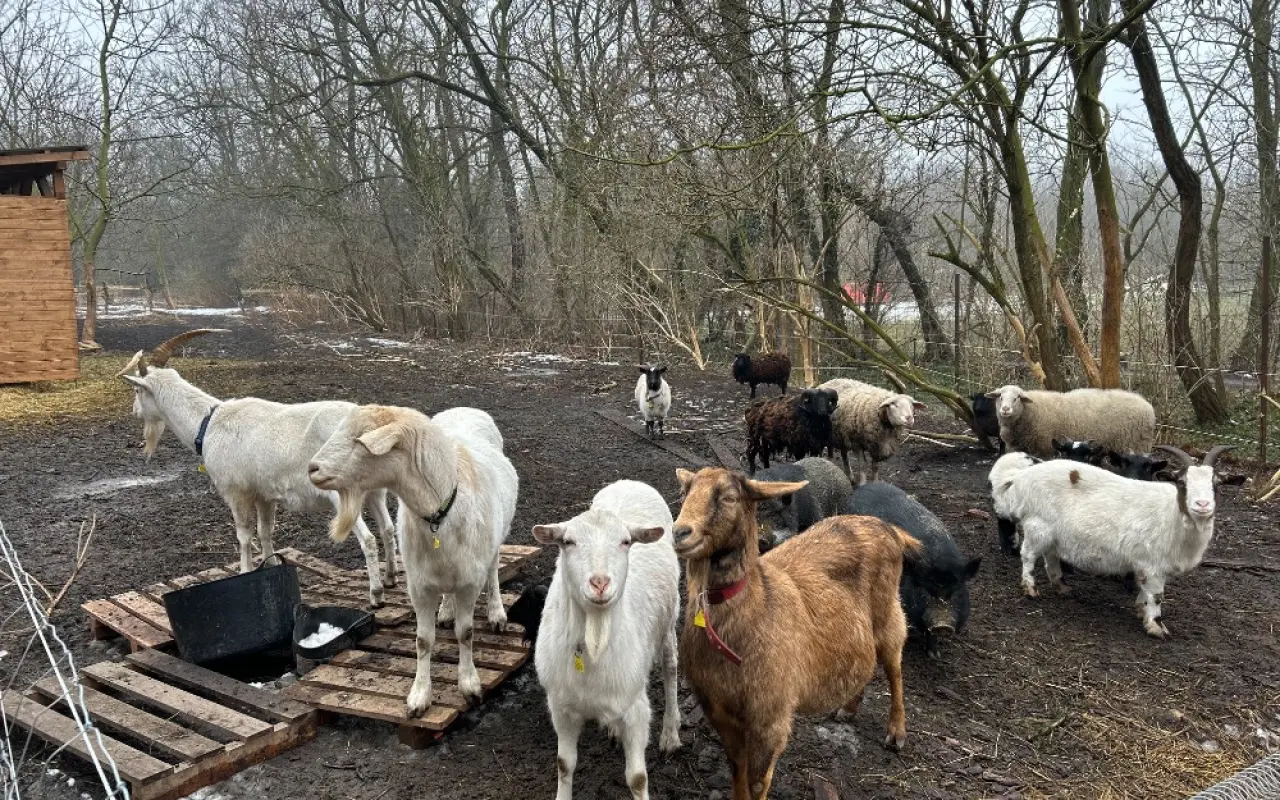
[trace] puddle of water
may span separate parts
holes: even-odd
[[[66,500],[89,496],[99,496],[111,494],[131,488],[153,485],[175,481],[179,478],[181,473],[177,471],[158,476],[125,477],[119,478],[105,478],[83,483],[69,484],[54,494],[55,499]]]

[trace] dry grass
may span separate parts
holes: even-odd
[[[114,375],[127,363],[128,357],[115,353],[80,356],[80,378],[72,381],[52,381],[0,387],[0,423],[20,425],[37,424],[79,416],[104,416],[130,412],[132,401],[130,388]],[[213,377],[224,395],[227,387],[252,383],[244,373],[258,364],[251,362],[230,360],[186,359],[174,357],[168,364],[199,385]]]

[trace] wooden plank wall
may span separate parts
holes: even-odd
[[[70,244],[66,200],[38,197],[0,196],[0,384],[77,378],[79,374],[74,284],[70,256]]]

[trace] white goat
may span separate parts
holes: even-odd
[[[453,621],[459,649],[458,686],[464,697],[478,699],[483,689],[473,661],[473,618],[478,594],[488,585],[487,609],[489,624],[500,629],[507,621],[497,586],[499,551],[515,513],[519,477],[508,459],[485,437],[477,436],[475,426],[446,411],[433,419],[414,409],[371,405],[354,408],[314,456],[309,467],[312,482],[323,489],[337,491],[343,500],[333,526],[334,534],[349,529],[350,520],[358,515],[364,492],[388,488],[401,500],[397,521],[409,595],[415,611],[417,630],[417,669],[406,703],[409,716],[420,716],[431,704],[431,654],[435,641],[438,609],[443,595],[455,594],[457,612]]]
[[[241,573],[253,568],[250,548],[256,514],[256,531],[264,560],[274,552],[273,536],[277,503],[296,511],[318,511],[339,506],[336,493],[319,490],[307,480],[308,461],[356,404],[340,401],[282,404],[255,398],[243,398],[221,401],[184,380],[174,369],[162,368],[176,346],[195,336],[216,331],[203,329],[185,332],[154,349],[149,357],[141,350],[118,375],[134,388],[133,414],[144,421],[145,454],[150,458],[167,426],[185,446],[202,458],[202,464],[217,491],[232,511],[239,545]],[[384,585],[395,586],[393,528],[385,489],[367,496],[366,505],[378,525],[385,553],[385,577],[380,578],[378,544],[358,512],[350,520],[367,563],[370,605],[381,606]],[[136,367],[137,375],[126,374]]]
[[[1022,588],[1029,597],[1038,596],[1033,573],[1037,560],[1043,558],[1049,581],[1064,593],[1060,560],[1066,560],[1078,569],[1098,575],[1122,575],[1133,571],[1139,588],[1137,604],[1143,616],[1145,630],[1154,637],[1169,635],[1161,620],[1161,605],[1166,580],[1198,566],[1213,535],[1217,478],[1212,467],[1225,446],[1212,447],[1199,466],[1189,455],[1173,447],[1157,447],[1178,457],[1182,463],[1174,484],[1127,479],[1091,465],[1067,460],[1055,460],[1028,465],[992,489],[998,510],[1021,525]]]
[[[671,387],[662,376],[668,368],[666,366],[650,366],[637,367],[642,374],[637,381],[634,394],[636,402],[646,426],[648,434],[652,439],[656,423],[658,438],[665,438],[664,422],[670,411],[672,398]]]
[[[571,799],[579,735],[585,722],[593,719],[621,738],[625,754],[625,775],[633,800],[648,798],[645,758],[651,713],[646,684],[656,655],[661,651],[665,695],[660,747],[664,752],[679,748],[679,710],[677,702],[677,640],[675,626],[679,603],[679,567],[671,536],[672,516],[666,503],[655,489],[638,481],[620,480],[597,492],[589,509],[565,523],[535,526],[532,533],[539,542],[560,547],[556,570],[548,591],[535,651],[535,668],[546,693],[558,741],[558,800]]]

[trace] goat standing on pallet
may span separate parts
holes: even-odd
[[[307,462],[356,404],[340,401],[282,404],[251,397],[221,401],[184,380],[175,370],[163,367],[175,348],[198,335],[220,331],[200,328],[173,337],[148,354],[140,350],[117,375],[134,387],[133,414],[144,421],[145,454],[150,459],[166,426],[203,461],[201,465],[232,512],[239,544],[241,573],[252,569],[250,547],[256,514],[256,531],[264,560],[272,555],[277,504],[299,512],[338,507],[338,495],[315,488],[307,479]],[[393,528],[385,488],[368,493],[365,504],[377,521],[385,556],[385,578],[379,578],[378,544],[357,510],[347,519],[364,554],[368,572],[370,604],[376,608],[382,604],[383,586],[395,586]],[[127,374],[136,367],[137,375]],[[344,540],[350,527],[341,534]]]
[[[364,492],[389,488],[401,500],[398,521],[409,593],[416,617],[417,669],[407,700],[408,716],[421,716],[431,705],[431,655],[435,641],[438,609],[444,594],[453,593],[456,602],[455,631],[459,649],[458,687],[464,697],[475,700],[481,696],[481,683],[473,661],[473,618],[478,594],[489,581],[488,622],[498,630],[507,622],[497,584],[499,550],[514,517],[519,481],[513,465],[488,438],[475,436],[472,424],[453,423],[445,412],[433,419],[414,409],[364,405],[353,410],[313,458],[309,468],[313,484],[339,493],[342,501],[332,527],[335,535],[349,529],[350,516],[358,515]]]
[[[878,660],[889,680],[892,710],[884,745],[897,750],[904,744],[906,728],[900,661],[908,627],[897,594],[904,558],[919,554],[922,544],[899,529],[873,518],[844,516],[826,519],[760,557],[755,503],[795,492],[807,484],[758,482],[724,469],[705,468],[696,473],[677,469],[685,500],[673,529],[677,554],[686,561],[687,602],[680,644],[684,672],[733,765],[733,800],[767,797],[775,764],[788,742],[795,713],[816,714],[840,709],[855,712]]]

